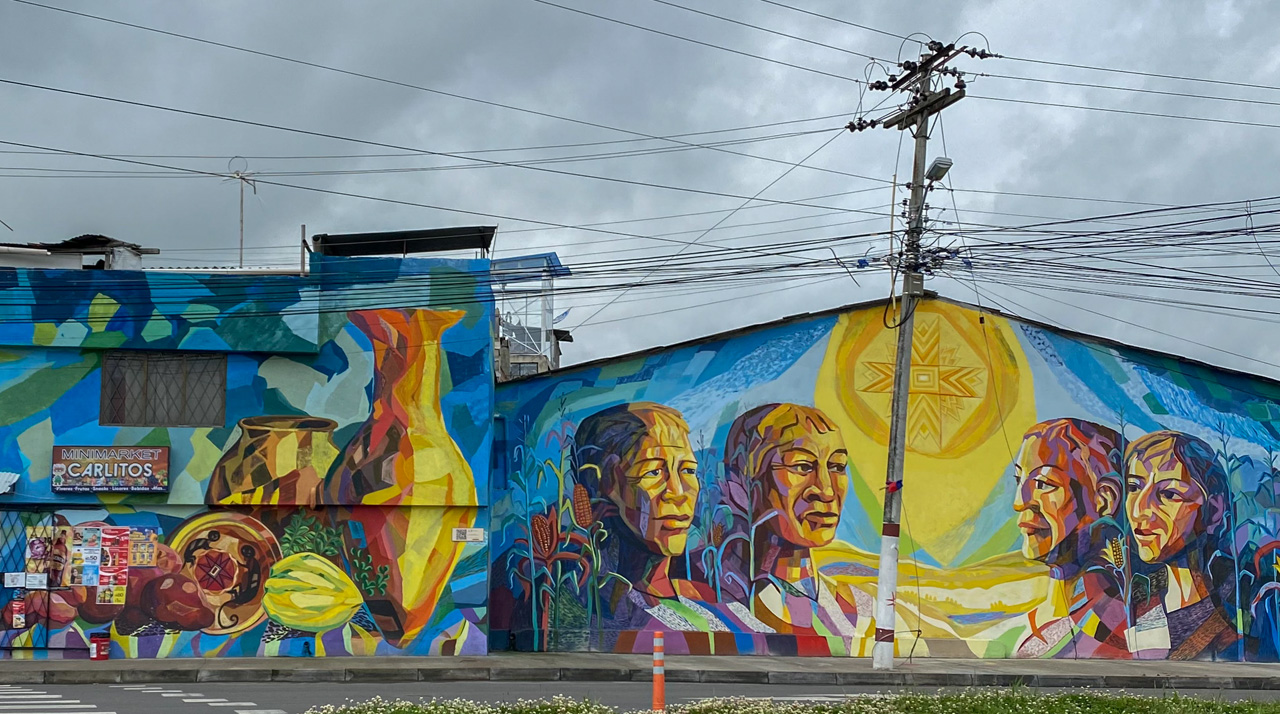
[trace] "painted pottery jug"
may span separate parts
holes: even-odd
[[[462,319],[466,312],[410,309],[381,309],[349,312],[350,321],[371,340],[374,355],[373,400],[370,418],[356,433],[325,483],[324,502],[353,510],[342,522],[349,569],[385,639],[396,648],[408,644],[425,626],[460,556],[463,544],[452,542],[452,528],[473,526],[478,498],[470,466],[449,434],[440,408],[441,340],[444,331]]]
[[[331,435],[337,425],[333,420],[307,416],[259,416],[240,419],[241,436],[223,456],[215,467],[207,489],[206,502],[210,504],[237,505],[303,505],[314,508],[324,478],[339,455]]]

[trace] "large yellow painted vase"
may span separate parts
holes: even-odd
[[[441,338],[445,330],[466,316],[464,312],[405,309],[381,309],[349,312],[349,319],[372,341],[375,366],[372,414],[351,441],[324,485],[323,502],[353,509],[351,519],[361,521],[364,540],[352,527],[343,529],[349,552],[367,549],[375,575],[385,567],[386,580],[364,588],[363,596],[386,640],[397,648],[409,642],[425,627],[460,557],[463,545],[452,541],[452,528],[473,526],[478,502],[472,470],[447,430],[440,406]]]

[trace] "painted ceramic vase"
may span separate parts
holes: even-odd
[[[375,363],[372,414],[347,446],[343,456],[326,481],[324,503],[348,507],[377,506],[381,508],[360,508],[359,519],[352,514],[343,528],[349,568],[384,638],[395,647],[403,647],[425,627],[460,556],[463,544],[452,542],[452,528],[472,526],[478,503],[473,476],[468,463],[447,430],[440,406],[441,340],[444,331],[464,317],[465,312],[406,309],[384,309],[349,312],[349,319],[372,341]]]
[[[259,416],[240,419],[241,436],[223,456],[215,467],[207,489],[206,502],[210,504],[235,505],[296,505],[315,506],[324,478],[339,455],[331,435],[337,425],[333,420],[307,416]]]

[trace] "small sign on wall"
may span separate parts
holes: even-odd
[[[452,542],[481,543],[485,542],[485,533],[484,529],[478,528],[452,528]]]
[[[51,482],[52,491],[60,493],[79,492],[168,492],[169,447],[118,447],[54,446],[53,450]]]

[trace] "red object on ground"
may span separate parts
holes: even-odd
[[[96,661],[109,660],[110,644],[110,635],[107,633],[94,633],[90,635],[90,659]]]

